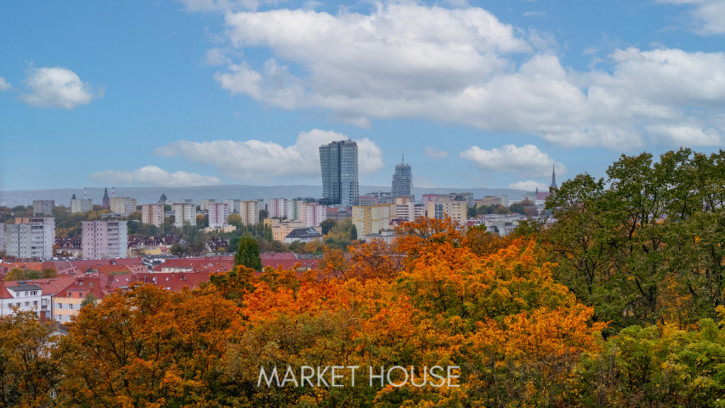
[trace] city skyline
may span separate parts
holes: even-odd
[[[0,4],[0,34],[13,39],[0,46],[0,138],[0,191],[14,190],[117,186],[275,185],[320,183],[317,146],[335,140],[354,139],[360,147],[360,184],[387,185],[402,150],[416,169],[416,184],[422,187],[451,187],[482,188],[547,188],[553,164],[561,181],[584,171],[599,177],[619,155],[648,151],[656,155],[682,145],[707,153],[725,144],[719,109],[725,101],[725,58],[720,45],[725,28],[717,19],[720,1],[680,0],[589,2],[577,5],[529,1],[369,3],[256,2],[183,0],[110,4],[83,2],[69,6],[47,1],[32,9],[14,1]],[[18,152],[33,151],[32,161]]]

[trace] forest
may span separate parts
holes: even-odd
[[[349,252],[327,247],[319,270],[255,269],[241,265],[194,290],[175,293],[142,284],[114,293],[96,304],[88,303],[61,336],[53,324],[43,323],[26,313],[0,318],[0,407],[450,407],[725,407],[725,151],[707,155],[681,149],[655,157],[647,153],[622,157],[608,168],[605,179],[582,174],[564,182],[546,202],[556,221],[552,223],[527,222],[509,237],[499,237],[478,226],[464,229],[448,219],[421,219],[399,226],[395,242],[373,241],[350,247]],[[456,386],[428,387],[359,384],[343,387],[259,387],[260,366],[300,371],[301,366],[416,367],[457,366]]]

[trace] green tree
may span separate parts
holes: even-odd
[[[256,240],[251,237],[242,237],[239,241],[238,249],[235,255],[235,266],[243,265],[244,266],[258,271],[262,269],[261,259],[259,255],[259,246]]]
[[[331,229],[334,228],[337,223],[337,221],[332,219],[326,219],[320,223],[321,231],[322,235],[324,235],[328,234]]]

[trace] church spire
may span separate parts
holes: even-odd
[[[555,171],[555,167],[556,166],[552,165],[552,182],[550,188],[554,190],[558,189],[558,187],[556,181]]]

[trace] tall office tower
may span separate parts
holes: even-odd
[[[333,142],[319,147],[323,190],[323,200],[328,204],[341,204],[345,206],[350,206],[357,205],[359,201],[358,162],[358,150],[356,142],[348,140],[344,141]]]
[[[412,195],[412,177],[411,166],[404,162],[404,155],[401,162],[395,166],[395,173],[393,174],[392,185],[392,193],[393,197],[408,196]]]
[[[33,258],[48,259],[53,257],[53,247],[55,239],[55,218],[51,217],[43,218],[38,217],[36,218],[19,218],[15,220],[15,224],[5,224],[5,250],[8,255],[14,256],[20,258]]]
[[[83,257],[87,259],[120,258],[127,258],[128,238],[127,221],[82,221],[82,236],[81,245]]]
[[[136,200],[132,198],[126,197],[111,197],[110,200],[110,208],[111,212],[120,214],[122,216],[128,216],[136,211]]]
[[[106,187],[104,190],[104,195],[102,199],[102,208],[110,208],[110,200],[107,189]]]
[[[34,217],[46,215],[49,216],[53,216],[52,212],[54,207],[54,200],[33,200],[33,215]]]
[[[172,206],[174,213],[175,220],[174,225],[177,227],[183,227],[184,223],[187,222],[192,226],[196,226],[196,206],[192,203],[174,203]]]
[[[225,203],[207,203],[208,215],[208,223],[210,228],[216,228],[223,227],[227,225],[227,219],[230,214],[229,206]]]
[[[163,224],[164,218],[164,204],[143,204],[141,213],[142,219],[142,223],[149,224],[159,227]]]

